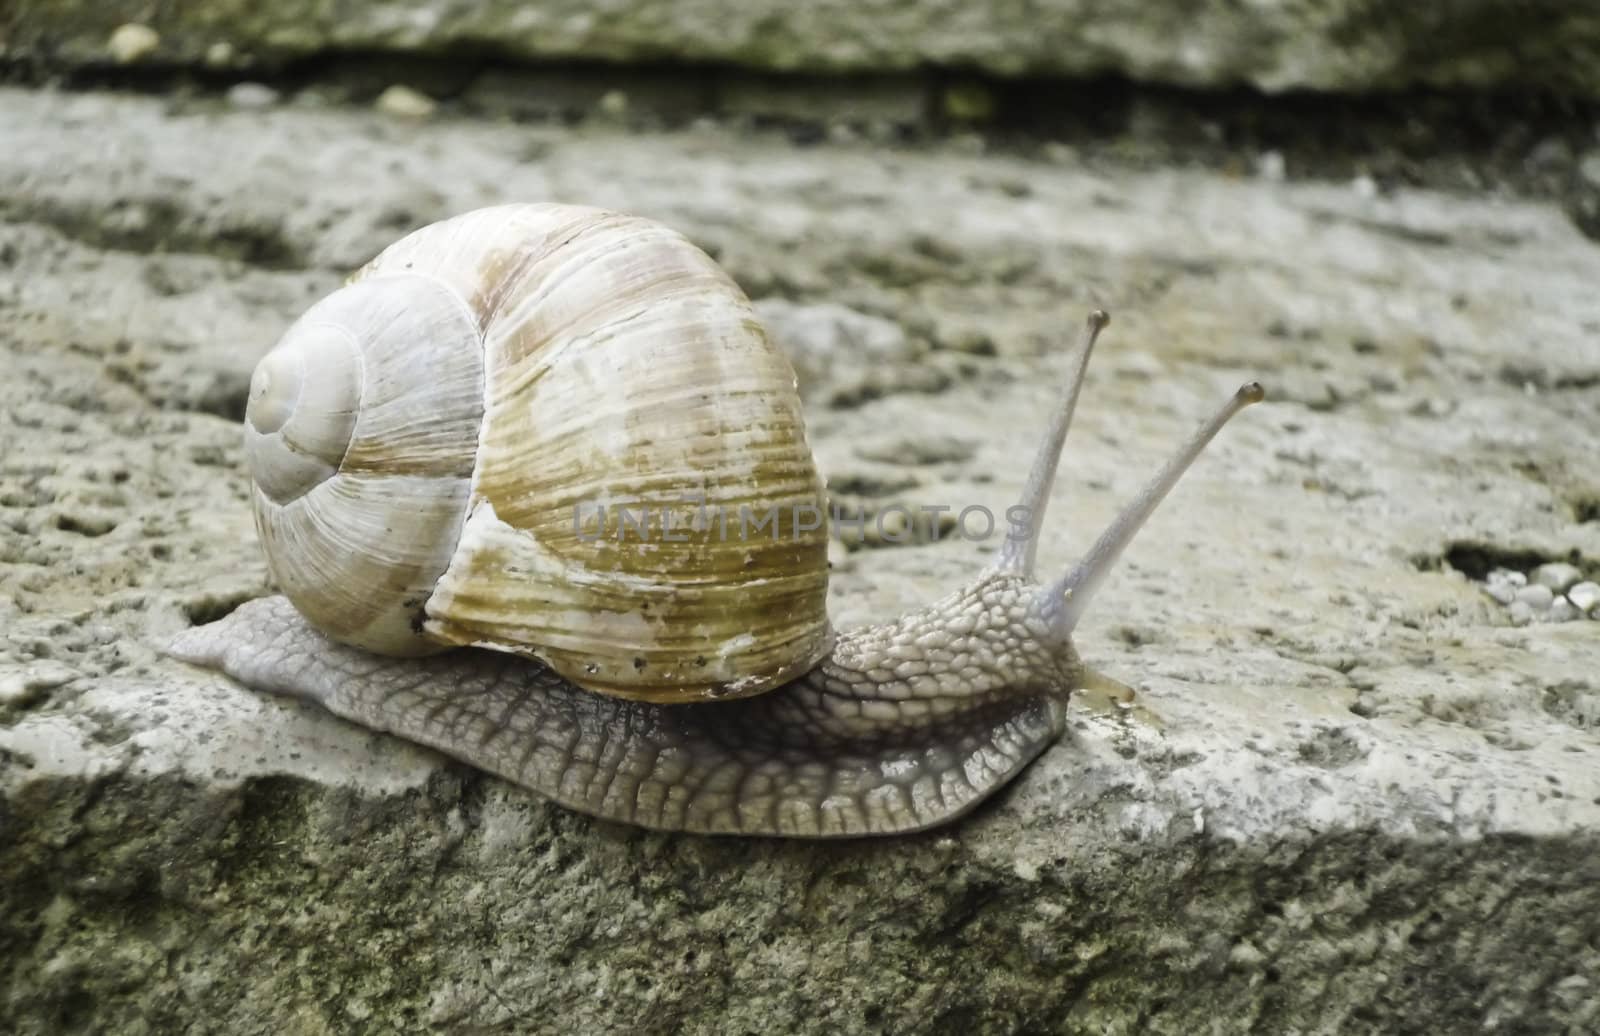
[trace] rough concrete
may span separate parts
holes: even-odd
[[[597,4],[590,0],[349,0],[270,4],[241,0],[155,5],[97,0],[15,0],[0,17],[0,56],[56,67],[116,63],[246,68],[330,53],[369,52],[615,62],[661,61],[711,63],[781,71],[901,72],[937,68],[1002,76],[1122,76],[1141,81],[1211,87],[1248,84],[1270,91],[1309,89],[1356,92],[1418,85],[1550,89],[1600,96],[1600,18],[1587,0],[1454,0],[1445,4],[1406,0],[1308,0],[1240,3],[1235,0],[1036,0],[1030,3],[967,3],[945,0],[892,3],[839,0],[804,4],[710,0],[666,4],[632,0]]]
[[[1560,559],[1599,572],[1600,250],[1552,207],[1507,199],[1134,167],[1063,155],[1058,160],[790,143],[707,127],[667,134],[390,121],[358,112],[229,112],[220,104],[8,91],[0,99],[0,867],[0,1027],[9,1032],[652,1031],[1586,1031],[1600,1024],[1600,626],[1583,622],[1517,627],[1469,576]],[[1003,506],[1013,498],[1063,364],[1062,339],[1095,304],[1116,314],[1087,387],[1042,557],[1062,566],[1204,411],[1250,374],[1273,393],[1229,430],[1136,544],[1078,637],[1084,656],[1141,691],[1132,714],[1082,707],[1068,737],[970,821],[922,837],[830,846],[654,835],[594,822],[437,757],[161,658],[162,638],[267,590],[245,503],[237,424],[248,369],[286,321],[376,249],[416,224],[489,202],[542,197],[615,205],[672,222],[711,249],[809,352],[811,436],[833,485],[863,501]],[[831,608],[847,624],[926,600],[967,575],[992,545],[951,540],[837,554]],[[904,372],[843,392],[818,354],[854,342]]]

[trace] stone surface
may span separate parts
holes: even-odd
[[[1600,1017],[1600,647],[1590,622],[1515,626],[1474,579],[1561,558],[1600,567],[1592,417],[1600,403],[1600,252],[1553,207],[1507,199],[1093,162],[791,143],[709,127],[664,134],[387,120],[368,109],[230,111],[226,103],[0,91],[0,761],[0,1031],[652,1031],[1593,1031]],[[617,206],[669,221],[711,250],[754,295],[869,314],[920,338],[953,321],[984,330],[994,356],[957,354],[940,382],[808,410],[811,437],[830,481],[877,502],[1005,507],[1015,496],[1083,312],[1102,305],[1115,315],[1089,375],[1041,557],[1063,567],[1204,413],[1249,375],[1267,383],[1272,397],[1229,428],[1130,551],[1080,630],[1082,654],[1141,693],[1135,710],[1077,709],[1069,734],[995,801],[958,826],[896,841],[819,845],[664,836],[597,823],[422,751],[162,658],[163,639],[268,589],[252,539],[237,429],[249,368],[289,320],[384,244],[422,222],[490,202],[547,197]],[[841,625],[887,615],[958,584],[994,546],[955,538],[839,555],[830,602]],[[906,467],[893,447],[920,436],[941,448],[941,463]],[[927,365],[939,351],[883,363]]]
[[[1356,92],[1420,85],[1552,89],[1600,96],[1600,23],[1589,0],[1459,0],[1445,5],[1399,0],[1303,0],[1293,3],[1240,3],[1235,0],[1160,0],[1136,4],[1086,0],[1039,0],[1025,5],[931,0],[893,4],[835,0],[807,4],[706,0],[662,4],[636,0],[597,4],[589,0],[363,0],[265,4],[249,0],[153,5],[97,0],[14,0],[0,16],[0,55],[50,64],[81,65],[123,60],[127,51],[107,44],[120,23],[134,19],[160,36],[156,46],[138,48],[139,61],[216,66],[219,44],[234,67],[249,67],[327,52],[486,53],[519,59],[657,62],[666,59],[771,70],[879,72],[951,68],[999,75],[1121,76],[1142,81],[1213,87],[1249,84],[1270,91],[1305,89]]]
[[[849,401],[885,395],[901,389],[914,387],[926,380],[927,368],[915,362],[919,353],[898,323],[830,303],[799,304],[780,297],[757,301],[756,310],[773,337],[792,358],[802,396],[809,402],[839,405]]]

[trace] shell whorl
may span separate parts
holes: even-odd
[[[745,507],[788,524],[798,509],[825,510],[822,482],[809,452],[792,368],[766,335],[743,293],[711,259],[676,232],[647,220],[571,205],[519,205],[485,209],[425,227],[391,246],[295,324],[256,371],[247,422],[258,523],[273,575],[302,612],[335,639],[388,654],[420,653],[444,645],[473,645],[537,656],[577,684],[619,696],[672,701],[755,694],[802,673],[824,655],[832,639],[826,616],[826,527],[748,537],[696,521],[709,507],[737,518]],[[577,519],[585,505],[653,510],[655,528],[631,539],[584,534]],[[658,524],[671,510],[675,536]]]
[[[247,451],[253,480],[258,531],[273,577],[306,616],[337,640],[386,654],[422,654],[440,647],[419,633],[424,602],[446,568],[465,518],[482,405],[482,355],[478,325],[450,288],[427,276],[402,273],[359,280],[318,303],[290,328],[254,372],[246,418]]]
[[[260,362],[252,375],[245,417],[252,477],[265,496],[279,505],[288,504],[336,474],[349,447],[360,408],[363,371],[358,343],[347,330],[331,323],[303,323]]]

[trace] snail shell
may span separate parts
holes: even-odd
[[[256,522],[272,576],[301,613],[335,640],[387,655],[424,654],[454,645],[476,645],[540,658],[575,685],[621,697],[673,702],[760,693],[811,668],[828,651],[826,524],[804,530],[796,515],[825,510],[824,487],[807,444],[793,369],[762,328],[744,294],[708,256],[675,231],[648,220],[574,205],[514,205],[479,210],[423,228],[395,243],[294,324],[253,373],[245,419]],[[596,508],[647,515],[647,529],[597,531]],[[726,520],[743,510],[778,521],[753,536]]]

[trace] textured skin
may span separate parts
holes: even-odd
[[[894,834],[935,826],[963,815],[1010,780],[1063,732],[1068,695],[1084,675],[1069,641],[1053,639],[1038,608],[1038,585],[1014,576],[991,573],[963,590],[894,622],[843,633],[828,658],[804,676],[758,698],[690,705],[659,705],[604,697],[580,690],[540,664],[518,657],[470,649],[423,659],[387,659],[335,643],[316,631],[281,596],[247,603],[219,622],[185,632],[170,649],[180,658],[220,670],[256,689],[302,697],[360,725],[428,745],[588,814],[645,827],[708,833],[822,838]]]

